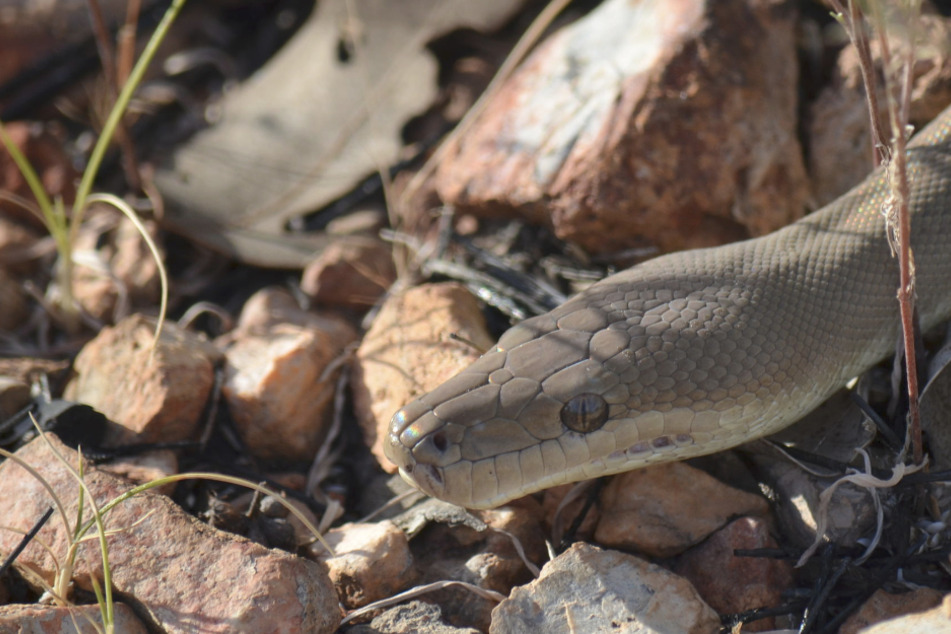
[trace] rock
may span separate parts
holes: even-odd
[[[858,632],[869,631],[866,628],[886,620],[905,615],[924,612],[941,604],[943,595],[936,590],[929,588],[919,588],[912,591],[899,594],[892,594],[883,590],[878,590],[861,606],[857,612],[853,613],[839,629],[837,634],[858,634]],[[910,632],[917,630],[906,630]]]
[[[230,344],[237,338],[246,334],[259,334],[267,332],[271,327],[287,323],[319,330],[333,330],[338,327],[341,321],[336,314],[328,312],[313,312],[301,308],[294,296],[286,289],[278,287],[265,287],[253,294],[244,304],[235,329],[230,333],[219,338],[216,343],[220,345]]]
[[[637,557],[577,542],[567,551],[546,564],[537,580],[513,590],[510,596],[493,610],[490,634],[517,632],[572,632],[576,634],[611,632],[644,634],[656,632],[679,632],[687,634],[716,633],[721,628],[718,616],[699,596],[689,582],[662,568]]]
[[[166,322],[154,354],[151,348],[155,325],[154,319],[136,313],[110,328],[105,328],[81,350],[74,363],[75,377],[66,387],[65,397],[91,406],[113,421],[137,434],[140,442],[172,442],[185,440],[192,437],[200,420],[214,380],[214,364],[219,355],[212,345],[200,336],[184,330],[173,323]]]
[[[677,462],[647,467],[614,476],[601,494],[601,516],[595,534],[595,540],[605,546],[637,550],[653,557],[669,557],[683,552],[726,524],[731,517],[746,515],[764,515],[769,511],[766,500],[758,496],[735,489],[684,463]]]
[[[481,353],[464,343],[450,339],[450,334],[457,333],[483,350],[491,348],[495,342],[486,329],[485,321],[477,301],[460,283],[440,283],[416,287],[387,299],[363,340],[356,354],[352,383],[354,406],[365,440],[382,467],[391,474],[397,469],[383,454],[382,444],[392,415],[403,405],[435,388],[478,358]]]
[[[406,634],[411,632],[415,634],[478,634],[479,630],[471,628],[464,628],[447,625],[442,619],[441,611],[438,606],[420,601],[413,601],[406,604],[397,606],[386,611],[374,618],[369,625],[357,625],[347,631],[351,634]]]
[[[63,633],[96,634],[102,631],[102,620],[99,605],[63,606],[48,606],[36,604],[14,604],[0,606],[0,632],[14,634],[44,634]],[[114,602],[114,631],[123,634],[145,634],[149,631],[127,604]]]
[[[54,361],[32,358],[10,358],[0,360],[0,422],[5,420],[29,404],[31,400],[30,385],[44,375],[52,375],[52,379],[58,378],[70,365],[65,361]]]
[[[31,399],[30,392],[30,386],[23,382],[15,378],[0,375],[0,421],[4,421],[11,416],[29,404]]]
[[[310,297],[316,305],[349,308],[364,311],[373,306],[396,279],[396,271],[390,247],[380,239],[373,237],[351,236],[334,242],[304,269],[300,285],[302,291]]]
[[[565,537],[564,533],[572,524],[587,504],[589,495],[597,495],[589,489],[575,499],[567,503],[558,516],[558,510],[567,494],[574,489],[577,483],[573,483],[546,489],[543,494],[543,507],[546,526],[551,527],[553,541],[557,549],[560,540]],[[591,504],[584,518],[573,535],[574,539],[591,541],[598,522],[600,518],[600,509],[598,504]]]
[[[327,371],[339,359],[347,345],[356,339],[356,332],[345,320],[335,317],[308,316],[304,323],[280,323],[253,333],[236,334],[234,342],[225,351],[226,360],[225,377],[222,392],[227,402],[236,426],[249,450],[261,459],[307,461],[312,459],[324,438],[331,422],[331,411],[339,370]]]
[[[317,559],[326,562],[331,579],[343,604],[352,609],[393,595],[409,587],[418,577],[405,533],[389,520],[375,523],[349,523],[330,530],[324,536],[334,552],[332,558],[318,541],[311,548]]]
[[[833,200],[861,181],[872,170],[873,164],[868,108],[857,53],[853,46],[846,46],[840,53],[827,86],[810,106],[808,132],[810,148],[809,170],[817,205],[823,205]],[[946,44],[951,38],[951,19],[935,15],[922,15],[918,21],[916,35],[924,39],[915,43],[916,62],[913,68],[913,83],[910,114],[911,122],[918,130],[940,113],[951,100],[951,54]],[[878,98],[882,114],[887,112],[881,77],[880,45],[877,38],[873,38],[871,49],[877,72]],[[907,48],[907,37],[892,37],[893,55],[897,60]],[[892,132],[883,116],[883,130],[887,143]]]
[[[671,570],[691,582],[705,602],[720,614],[734,614],[758,608],[777,607],[782,601],[782,594],[793,587],[793,567],[791,562],[767,557],[747,557],[734,555],[734,549],[778,548],[777,544],[770,535],[765,521],[761,518],[743,517],[732,522],[680,556]],[[771,617],[744,624],[743,631],[761,631],[775,629],[775,620]]]
[[[73,280],[73,294],[84,310],[97,320],[110,323],[126,317],[133,306],[152,307],[158,302],[160,290],[160,280],[157,263],[142,236],[128,218],[110,208],[99,207],[89,211],[80,229],[74,245],[77,260]],[[158,247],[160,242],[156,222],[143,220],[144,227]]]
[[[929,610],[894,618],[860,630],[860,634],[917,634],[926,632],[930,634],[951,634],[951,595],[946,595],[940,605]]]
[[[287,290],[267,287],[250,296],[243,308],[236,329],[215,342],[225,348],[226,366],[222,391],[241,436],[251,452],[262,459],[310,461],[324,439],[331,422],[331,409],[339,371],[327,371],[332,364],[338,362],[346,347],[357,338],[356,330],[344,319],[332,314],[319,314],[301,309]]]
[[[178,473],[178,457],[175,451],[168,449],[163,449],[132,456],[125,456],[97,465],[103,471],[124,478],[136,484],[142,484],[173,475]],[[169,483],[152,490],[165,495],[172,495],[175,488],[175,483]]]
[[[434,521],[411,540],[411,548],[422,576],[421,584],[447,580],[458,580],[507,595],[513,586],[524,583],[532,578],[532,574],[518,554],[509,535],[514,536],[522,546],[528,559],[536,565],[545,559],[546,553],[539,521],[541,515],[539,505],[530,499],[526,499],[498,509],[477,512],[471,521],[460,524],[459,519],[447,514],[444,519]],[[446,619],[454,625],[472,626],[484,632],[489,626],[494,602],[462,588],[450,587],[428,594],[428,599],[441,606]],[[451,507],[457,511],[464,513],[459,507]]]
[[[823,492],[835,482],[836,476],[821,478],[804,471],[801,467],[786,460],[778,459],[775,454],[753,454],[753,459],[761,468],[765,480],[775,493],[774,511],[782,534],[793,546],[804,549],[809,548],[815,541],[819,522],[820,498]],[[859,546],[856,541],[873,533],[876,521],[876,513],[873,501],[867,491],[849,482],[837,487],[829,504],[826,528],[823,540],[847,547]],[[886,509],[890,503],[887,496],[883,496]]]
[[[771,0],[608,1],[544,41],[490,100],[484,112],[448,152],[436,175],[436,188],[443,200],[463,211],[484,215],[517,215],[553,226],[557,236],[597,253],[654,245],[665,251],[711,245],[769,232],[803,215],[808,197],[806,177],[797,135],[796,3]]]
[[[195,632],[272,631],[276,622],[288,631],[333,632],[341,617],[333,587],[322,565],[281,551],[269,550],[240,537],[212,529],[188,515],[163,495],[147,492],[119,503],[107,516],[109,560],[115,590],[142,615],[149,615],[153,627],[172,633]],[[39,482],[11,459],[0,465],[0,508],[5,509],[4,525],[27,531],[53,503],[48,492]],[[54,457],[43,438],[36,439],[15,454],[38,471],[60,498],[70,521],[76,516],[78,485],[60,461]],[[16,561],[17,569],[32,568],[50,584],[55,569],[52,557],[65,555],[71,533],[58,515],[50,520]],[[78,587],[91,591],[91,575],[102,581],[102,563],[97,540],[88,540],[79,547],[72,578]],[[86,464],[85,482],[100,506],[129,489],[128,483]],[[0,557],[9,554],[21,536],[11,531],[0,531]],[[78,465],[78,456],[50,434],[45,436],[70,465]],[[88,498],[84,506],[87,519],[90,505]],[[39,540],[48,545],[50,552],[39,546]]]

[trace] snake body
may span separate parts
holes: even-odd
[[[773,433],[801,418],[851,378],[885,357],[893,348],[899,331],[898,266],[887,242],[882,207],[889,195],[887,175],[880,171],[830,205],[770,235],[725,246],[668,254],[603,279],[548,313],[524,321],[504,333],[496,347],[440,387],[400,409],[393,417],[384,451],[406,478],[429,495],[470,508],[488,508],[551,486],[715,452]],[[929,327],[951,313],[951,108],[912,140],[908,152],[917,303],[923,327]]]

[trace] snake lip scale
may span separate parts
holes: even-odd
[[[850,379],[889,354],[899,333],[898,266],[887,243],[882,208],[890,197],[886,173],[879,171],[831,204],[772,234],[726,246],[668,254],[605,278],[548,313],[521,322],[504,333],[496,347],[436,389],[401,408],[392,418],[383,450],[405,478],[427,494],[468,508],[489,508],[548,487],[723,450],[778,431],[802,417]],[[908,163],[917,302],[923,328],[929,328],[951,313],[951,107],[909,143]]]

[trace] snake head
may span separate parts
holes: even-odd
[[[392,418],[384,451],[405,479],[429,495],[470,508],[490,508],[541,489],[633,468],[664,454],[695,442],[688,426],[671,425],[671,417],[655,410],[640,411],[641,395],[631,393],[639,378],[648,380],[647,395],[656,395],[658,387],[669,383],[659,377],[651,354],[638,362],[638,350],[656,347],[646,335],[633,342],[629,327],[600,309],[568,303],[554,312],[527,320],[504,333],[497,347],[433,391],[401,408]]]

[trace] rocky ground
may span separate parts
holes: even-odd
[[[512,321],[546,311],[592,280],[662,252],[763,235],[838,197],[870,170],[867,111],[857,57],[820,2],[713,0],[575,3],[547,24],[546,2],[467,2],[250,3],[221,0],[186,6],[127,116],[127,137],[107,158],[95,190],[115,192],[138,211],[170,275],[169,316],[155,340],[161,287],[159,269],[134,224],[101,201],[91,203],[71,237],[73,273],[65,294],[57,243],[35,212],[35,195],[7,152],[0,152],[0,448],[0,558],[13,562],[0,578],[0,631],[94,631],[102,618],[95,595],[107,583],[113,590],[115,632],[493,632],[944,631],[951,617],[946,490],[940,481],[832,483],[865,467],[856,448],[867,448],[879,479],[889,480],[896,450],[845,390],[777,440],[785,445],[757,443],[704,458],[634,471],[581,487],[561,486],[490,511],[467,511],[414,493],[383,455],[381,442],[393,412],[477,359]],[[70,204],[114,91],[103,78],[84,3],[63,0],[52,14],[26,0],[0,20],[0,121],[51,197]],[[951,21],[930,5],[921,19],[911,118],[919,128],[951,103]],[[898,419],[887,364],[862,376],[853,389],[889,420]],[[946,411],[940,377],[921,407],[937,419]],[[123,24],[127,2],[101,2],[106,24]],[[140,20],[154,26],[165,7],[145,2]],[[536,46],[514,70],[505,66],[532,37]],[[133,57],[117,28],[117,67]],[[94,504],[105,511],[103,542],[91,520]],[[943,448],[935,437],[933,465],[943,470]],[[49,69],[69,68],[61,84]]]

